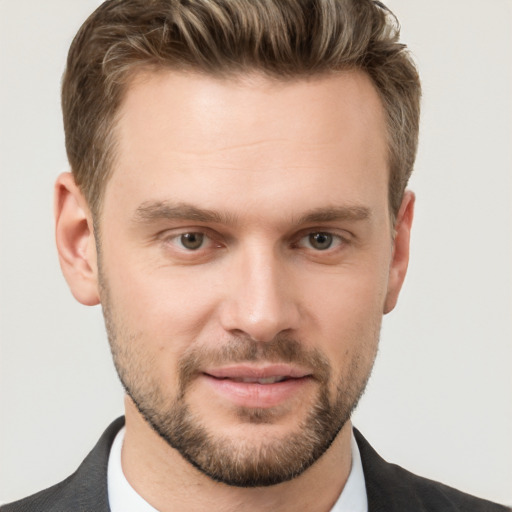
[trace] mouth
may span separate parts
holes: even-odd
[[[254,380],[283,379],[302,378],[306,376],[310,376],[311,372],[307,369],[294,366],[287,364],[272,364],[262,366],[258,366],[247,364],[242,364],[204,370],[204,373],[218,379],[245,379]]]
[[[242,365],[211,369],[204,371],[202,375],[205,382],[223,399],[235,405],[252,408],[269,408],[283,403],[297,396],[304,386],[312,380],[312,374],[308,370],[282,364],[284,365],[271,365],[260,367],[249,365]]]
[[[282,382],[290,379],[290,377],[284,376],[275,376],[271,377],[262,378],[248,377],[234,377],[229,379],[234,382],[251,383],[255,383],[263,385],[270,384],[274,384],[278,382]],[[223,378],[228,380],[228,377]]]

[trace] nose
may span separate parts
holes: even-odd
[[[229,282],[226,287],[226,293],[221,312],[221,321],[223,329],[235,335],[245,335],[256,341],[263,342],[271,341],[280,333],[294,331],[298,326],[300,317],[298,299],[294,293],[293,280],[286,267],[286,262],[280,260],[279,256],[272,251],[264,251],[260,246],[252,250],[245,251],[230,265]]]

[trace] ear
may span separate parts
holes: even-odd
[[[384,315],[393,310],[397,302],[399,293],[403,284],[407,270],[409,260],[410,248],[410,235],[413,218],[415,198],[414,193],[410,191],[406,191],[404,195],[396,221],[395,234],[388,280],[388,288],[384,308]]]
[[[74,297],[84,305],[95,305],[99,303],[97,271],[97,259],[92,217],[86,201],[76,184],[71,173],[63,173],[58,178],[55,185],[54,207],[56,224],[56,241],[61,269]]]

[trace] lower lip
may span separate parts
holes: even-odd
[[[235,405],[243,407],[256,408],[270,408],[281,404],[299,394],[312,379],[309,377],[296,378],[270,384],[248,383],[236,381],[228,379],[220,379],[204,374],[201,378],[220,395]]]

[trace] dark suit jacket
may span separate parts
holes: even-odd
[[[416,476],[400,467],[386,462],[377,454],[361,434],[355,429],[355,434],[361,454],[368,498],[369,512],[453,512],[457,511],[472,512],[510,512],[511,509],[471,496],[439,483]],[[75,473],[59,484],[19,501],[0,507],[0,512],[109,512],[107,484],[107,467],[110,448],[117,433],[124,424],[124,418],[118,418],[108,428]]]

